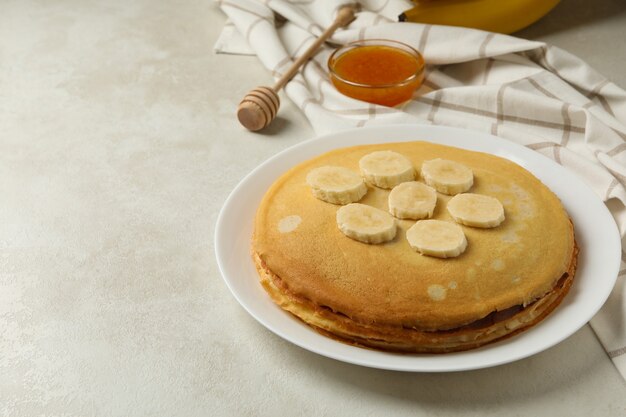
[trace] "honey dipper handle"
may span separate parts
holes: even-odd
[[[323,42],[332,35],[337,28],[344,26],[351,22],[354,18],[354,14],[355,10],[353,6],[345,6],[340,8],[334,21],[306,51],[291,66],[288,70],[275,84],[272,88],[266,87],[258,87],[247,94],[240,103],[237,110],[237,117],[240,123],[246,128],[252,131],[258,131],[268,126],[276,116],[280,103],[278,92],[297,72],[302,65],[315,53]]]
[[[276,82],[273,87],[273,91],[277,92],[296,74],[299,69],[319,48],[335,31],[335,30],[348,24],[354,19],[354,6],[344,6],[340,8],[334,21],[316,40],[292,65]]]

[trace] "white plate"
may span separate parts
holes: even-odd
[[[606,207],[588,186],[567,170],[542,155],[509,141],[479,132],[443,127],[412,125],[394,125],[342,131],[304,142],[279,153],[262,164],[243,179],[233,191],[223,206],[216,225],[215,244],[218,264],[227,285],[237,300],[256,320],[281,337],[301,347],[325,356],[349,363],[390,370],[437,372],[477,369],[515,361],[540,352],[560,342],[574,333],[592,318],[609,296],[617,277],[621,254],[619,234],[613,219]],[[542,322],[529,330],[509,339],[466,352],[443,354],[398,354],[382,352],[350,346],[322,336],[274,304],[258,282],[258,277],[249,253],[250,242],[256,209],[267,189],[280,175],[295,165],[332,149],[354,145],[423,140],[492,154],[509,159],[529,170],[559,196],[576,226],[576,236],[580,251],[577,273],[572,288],[560,306]]]

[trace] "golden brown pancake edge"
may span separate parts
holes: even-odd
[[[312,326],[353,343],[388,350],[413,351],[447,351],[471,348],[512,334],[537,322],[558,304],[569,288],[575,270],[576,250],[572,225],[558,198],[528,171],[510,161],[495,156],[424,142],[406,142],[344,148],[329,152],[298,165],[287,172],[269,188],[257,212],[252,250],[264,287],[283,308],[291,302],[291,312]],[[358,172],[358,158],[374,150],[393,150],[410,158],[418,171],[421,161],[438,157],[455,160],[471,167],[475,174],[475,184],[471,191],[496,197],[503,202],[508,219],[499,227],[489,231],[463,227],[470,244],[467,252],[456,259],[434,259],[417,254],[407,246],[403,233],[415,222],[399,221],[399,233],[392,242],[380,245],[368,245],[349,239],[337,230],[334,213],[340,207],[314,199],[304,180],[307,172],[314,167],[330,164],[345,166]],[[504,311],[515,306],[536,306],[531,309],[524,308],[514,316],[524,317],[523,326],[513,326],[505,321],[493,324],[497,329],[466,332],[465,337],[475,342],[455,342],[449,334],[439,347],[414,340],[407,346],[383,340],[373,343],[362,327],[411,329],[433,336],[432,332],[438,333],[470,325],[498,311]],[[361,202],[384,209],[387,191],[368,186],[368,194]],[[277,224],[288,215],[301,218],[300,225],[288,233],[277,232]],[[449,196],[439,195],[434,218],[452,221],[444,208]],[[328,325],[339,318],[350,320],[360,330],[347,334],[338,326]],[[433,285],[444,288],[447,296],[443,302],[429,299],[428,288]],[[332,313],[322,326],[316,320],[323,315],[319,310]],[[269,290],[268,283],[280,280],[282,290]],[[557,285],[566,274],[566,285]],[[476,336],[488,332],[490,337]]]

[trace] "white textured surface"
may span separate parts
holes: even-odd
[[[86,1],[29,2],[16,0],[0,2],[0,415],[134,416],[153,415],[205,416],[210,415],[455,415],[623,415],[626,411],[625,386],[588,326],[547,352],[516,363],[481,371],[447,374],[406,374],[362,368],[326,359],[286,343],[260,326],[241,309],[220,279],[213,253],[213,228],[219,208],[231,189],[249,170],[277,151],[312,136],[310,126],[289,102],[282,102],[280,118],[263,135],[247,133],[237,125],[233,109],[248,89],[271,81],[254,57],[214,56],[211,49],[225,19],[212,2]],[[624,87],[622,49],[588,48],[588,42],[561,44],[557,40],[579,37],[607,43],[622,33],[626,17],[614,11],[605,26],[579,18],[576,25],[561,24],[560,32],[538,34],[584,58]]]
[[[596,0],[592,2],[585,0],[562,0],[550,13],[537,23],[517,33],[519,37],[544,41],[566,50],[584,59],[593,67],[621,87],[626,89],[626,72],[623,67],[626,60],[626,48],[623,44],[626,31],[626,2],[622,0]]]

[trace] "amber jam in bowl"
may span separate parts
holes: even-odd
[[[330,72],[330,79],[337,90],[346,96],[373,103],[388,106],[394,106],[408,101],[422,84],[424,77],[424,60],[421,54],[410,46],[397,41],[378,39],[356,41],[345,45],[333,52],[329,58],[328,65]]]

